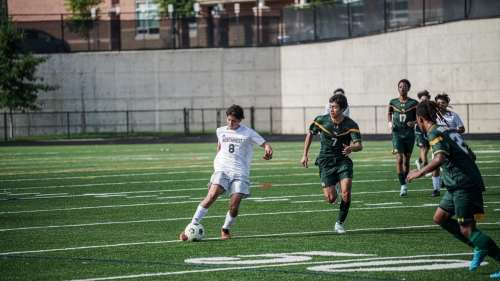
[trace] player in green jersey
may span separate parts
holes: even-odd
[[[476,220],[484,220],[484,211],[482,194],[486,189],[480,172],[475,162],[475,155],[455,129],[437,124],[438,115],[443,117],[452,116],[446,108],[441,107],[434,101],[426,100],[419,104],[417,110],[417,119],[420,129],[427,134],[434,158],[427,166],[420,170],[412,170],[407,177],[408,182],[425,174],[437,169],[441,166],[443,170],[442,178],[447,188],[447,192],[443,197],[434,215],[435,222],[465,244],[474,248],[474,257],[468,270],[473,270],[477,268],[487,255],[500,262],[500,249],[490,237],[476,228]],[[500,278],[500,272],[489,275],[492,278]],[[456,214],[456,219],[451,218]]]
[[[413,149],[413,145],[415,141],[415,131],[414,127],[416,123],[416,108],[418,101],[409,97],[408,92],[412,86],[407,79],[403,79],[398,82],[398,89],[400,96],[390,101],[387,119],[391,130],[393,149],[397,161],[396,168],[399,181],[401,186],[400,193],[401,196],[407,196],[407,188],[405,178],[409,171],[410,159]]]
[[[342,193],[342,200],[339,209],[338,219],[334,227],[334,231],[342,234],[346,233],[343,224],[347,216],[351,200],[351,194],[353,171],[353,163],[349,157],[349,153],[362,151],[361,135],[357,123],[348,117],[343,115],[344,110],[348,107],[347,98],[343,95],[334,95],[329,99],[330,105],[330,114],[316,117],[310,128],[305,140],[303,154],[301,161],[302,166],[308,169],[308,151],[314,135],[320,134],[321,147],[320,152],[314,164],[319,166],[319,172],[322,183],[324,195],[327,202],[331,204],[337,199],[337,193],[335,187],[336,183],[340,182]],[[351,141],[355,144],[351,146]]]

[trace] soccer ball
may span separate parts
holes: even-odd
[[[187,235],[188,241],[198,241],[202,240],[205,234],[205,233],[204,229],[202,225],[198,223],[191,223],[186,227],[185,232],[186,237]]]

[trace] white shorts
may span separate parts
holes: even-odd
[[[215,171],[212,175],[209,183],[207,185],[209,189],[212,184],[220,185],[225,191],[221,194],[226,194],[229,189],[230,196],[235,193],[240,193],[244,194],[243,199],[250,197],[250,183],[249,179],[245,176],[238,175],[230,173],[219,171]]]

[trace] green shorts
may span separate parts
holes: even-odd
[[[415,136],[411,137],[401,138],[394,133],[392,133],[392,143],[394,151],[395,154],[400,153],[402,153],[406,155],[411,156],[413,149],[413,145],[415,141]]]
[[[347,157],[341,159],[317,159],[315,164],[319,166],[319,173],[322,183],[323,188],[332,186],[346,178],[353,178],[353,163],[351,159]]]
[[[426,137],[424,137],[424,134],[421,134],[416,138],[415,143],[416,141],[416,146],[420,148],[426,147],[429,148],[430,146],[428,141]]]
[[[484,220],[485,216],[484,215],[482,192],[472,193],[468,193],[457,191],[452,192],[448,191],[443,197],[440,202],[439,205],[440,208],[452,214],[456,214],[456,218],[459,224],[477,221],[478,220]]]

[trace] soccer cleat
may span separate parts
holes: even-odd
[[[434,190],[431,196],[434,197],[440,196],[440,190]]]
[[[474,270],[478,267],[479,267],[487,255],[487,254],[478,250],[474,249],[474,255],[473,259],[470,264],[469,269],[470,271]]]
[[[491,278],[500,278],[500,270],[499,272],[491,274],[490,277]]]
[[[418,170],[421,170],[422,167],[418,159],[416,161],[415,159],[415,163],[416,165]]]
[[[340,234],[346,234],[346,230],[344,229],[342,224],[337,222],[336,222],[334,227],[334,231]]]
[[[222,239],[227,239],[231,238],[231,236],[229,232],[229,229],[226,229],[222,228],[221,231],[221,235]]]
[[[407,196],[408,195],[407,190],[408,189],[401,189],[400,194],[400,196]]]
[[[338,194],[339,188],[339,184],[337,183],[335,187],[336,193],[336,197],[334,201],[333,200],[333,204],[337,204],[338,202],[339,192]]]
[[[425,177],[431,177],[432,176],[432,172],[425,174]]]
[[[180,235],[180,240],[183,241],[187,241],[188,239],[188,238],[185,233],[184,230]]]

